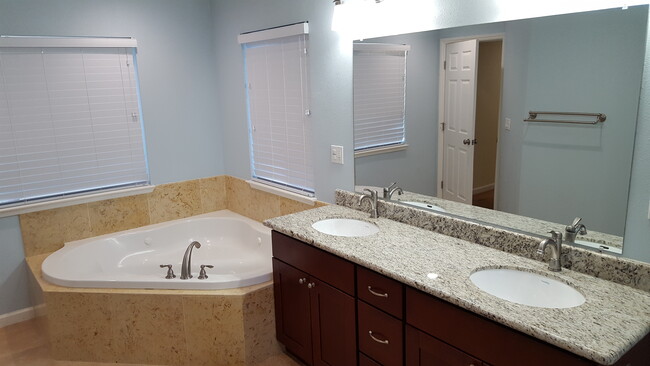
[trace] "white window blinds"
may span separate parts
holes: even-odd
[[[83,47],[19,47],[20,40],[10,39],[12,47],[6,47],[7,42],[0,44],[0,206],[17,205],[45,199],[54,199],[75,194],[148,184],[149,180],[140,112],[135,62],[135,47],[110,47],[103,44],[101,48]],[[38,42],[49,43],[47,38]]]
[[[307,63],[307,23],[240,35],[240,42],[244,44],[245,64],[248,104],[252,179],[308,196],[314,195],[313,170],[311,152],[311,131],[309,117]]]
[[[355,151],[370,149],[405,143],[405,105],[406,83],[406,56],[410,46],[404,45],[355,43],[353,55],[354,129],[354,145]]]

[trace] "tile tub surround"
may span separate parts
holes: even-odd
[[[307,209],[313,206],[252,189],[244,180],[228,175],[160,185],[148,194],[114,199],[20,215],[21,228],[27,260],[32,273],[32,291],[40,302],[45,301],[52,345],[52,354],[56,359],[154,364],[191,365],[213,364],[226,365],[254,365],[266,357],[279,354],[280,350],[275,338],[275,331],[271,283],[237,289],[204,291],[196,290],[127,290],[66,288],[47,283],[41,279],[41,263],[48,255],[62,247],[65,242],[134,228],[223,209],[228,209],[258,221]],[[316,202],[317,207],[327,203]]]
[[[573,271],[564,270],[558,273],[552,273],[547,270],[547,264],[484,246],[401,223],[386,218],[370,219],[367,213],[333,205],[268,220],[264,223],[275,230],[337,255],[466,309],[596,362],[604,364],[613,364],[635,344],[650,332],[650,293]],[[587,302],[579,307],[564,309],[552,309],[534,308],[505,301],[481,291],[468,279],[471,273],[484,267],[505,267],[537,272],[571,284],[586,296]],[[380,227],[380,233],[365,237],[345,238],[322,234],[310,226],[318,220],[337,217],[354,218],[373,222]],[[429,272],[438,274],[437,280],[428,278]]]
[[[253,189],[242,179],[224,175],[208,178],[158,185],[152,193],[89,203],[30,213],[20,215],[20,225],[26,257],[53,252],[61,248],[67,242],[125,230],[224,209],[230,210],[260,222],[269,218],[309,209],[315,207],[296,201]],[[326,204],[322,202],[317,202],[316,207]]]
[[[538,246],[543,237],[485,223],[479,223],[456,216],[449,216],[388,201],[378,201],[379,215],[397,221],[421,228],[532,259],[548,263],[550,252],[549,250],[542,259],[537,253]],[[642,262],[588,250],[567,245],[562,245],[562,263],[564,268],[583,273],[603,279],[650,292],[650,263]],[[336,204],[370,213],[367,203],[360,207],[357,202],[361,194],[344,191],[336,190]]]
[[[275,331],[272,282],[242,288],[222,290],[161,290],[68,288],[53,285],[41,279],[40,268],[46,254],[28,258],[28,264],[38,281],[47,305],[47,327],[49,331],[51,355],[54,359],[74,361],[132,363],[166,365],[255,365],[282,352],[275,338]]]

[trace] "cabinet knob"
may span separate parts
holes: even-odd
[[[308,284],[307,287],[310,289],[315,287],[315,283],[312,282]]]
[[[298,281],[299,284],[301,285],[305,283],[306,283],[306,278],[300,278]]]
[[[389,294],[385,292],[378,292],[373,290],[372,287],[373,286],[368,286],[367,288],[370,293],[375,296],[380,297],[388,298],[389,296]]]
[[[371,330],[367,332],[369,333],[369,335],[374,341],[379,343],[382,344],[388,345],[389,344],[389,340],[387,339],[380,339],[375,336]]]

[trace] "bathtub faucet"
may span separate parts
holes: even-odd
[[[185,280],[189,279],[193,277],[191,273],[191,262],[192,250],[195,246],[197,249],[201,247],[201,244],[197,241],[193,241],[187,248],[184,255],[182,263],[180,280]]]

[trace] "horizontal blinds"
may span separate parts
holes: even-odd
[[[137,83],[133,48],[57,48],[2,47],[0,51],[0,205],[9,205],[91,191],[144,184],[149,180],[139,108]]]
[[[255,179],[306,195],[313,195],[314,189],[311,149],[311,129],[308,116],[307,69],[307,36],[303,34],[252,43],[244,45],[245,54],[250,130],[252,177]]]
[[[354,118],[354,150],[361,150],[395,144],[401,144],[405,142],[405,104],[406,70],[406,54],[410,46],[385,44],[355,44],[353,60]]]

